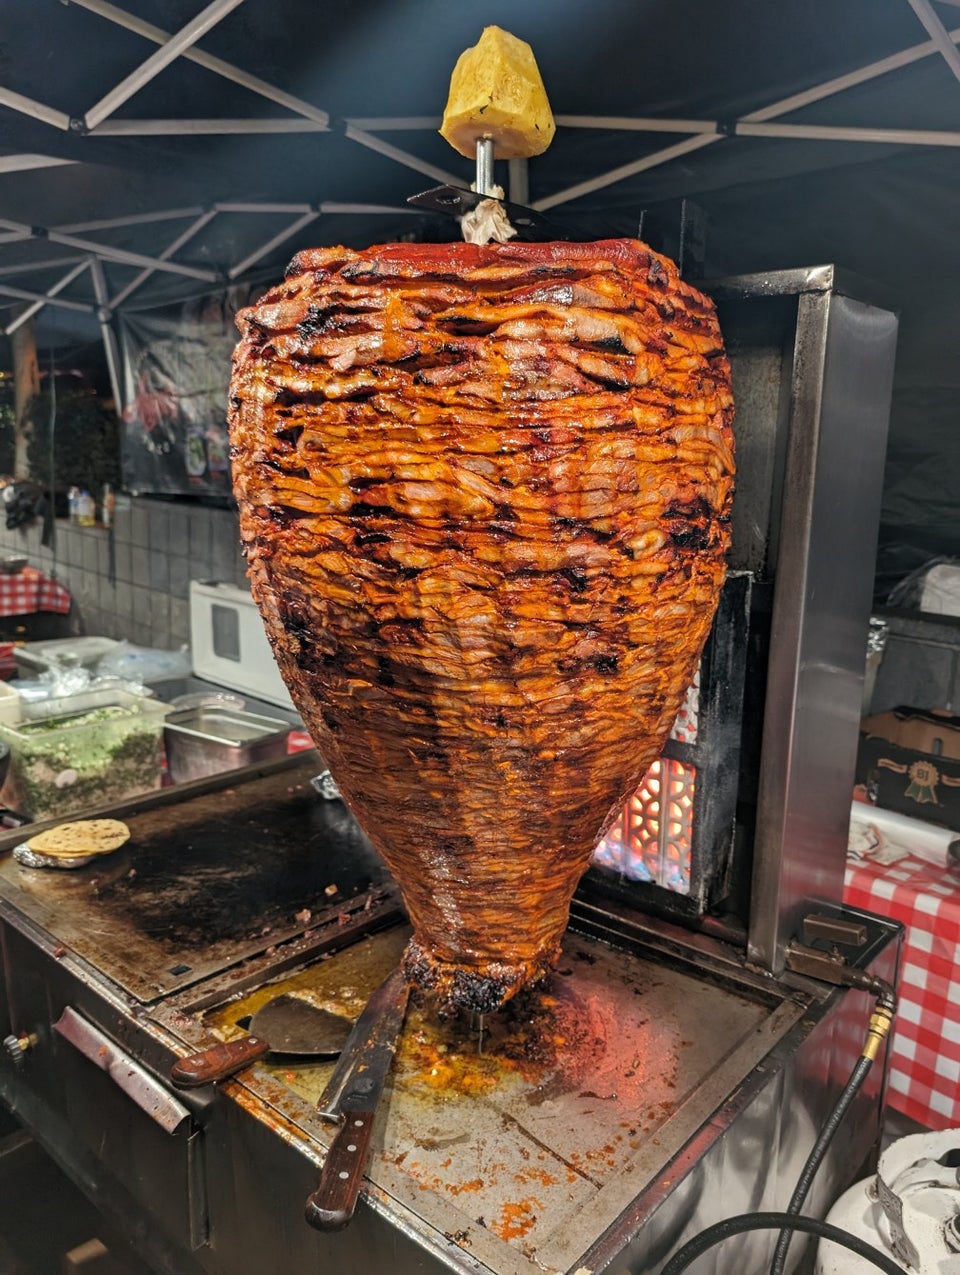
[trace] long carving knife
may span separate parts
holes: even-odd
[[[331,1077],[317,1104],[317,1109],[322,1118],[340,1123],[340,1127],[328,1151],[317,1190],[307,1199],[305,1212],[308,1223],[319,1230],[330,1231],[342,1229],[353,1218],[376,1114],[393,1061],[409,998],[409,984],[397,969],[376,990],[357,1020]]]

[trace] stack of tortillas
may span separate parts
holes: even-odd
[[[21,863],[31,866],[80,867],[99,856],[113,853],[128,841],[130,834],[128,826],[121,821],[106,818],[67,822],[38,833],[16,848],[14,855]]]

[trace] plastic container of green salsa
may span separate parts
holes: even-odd
[[[0,723],[0,738],[10,746],[10,763],[0,800],[5,806],[31,819],[57,817],[120,801],[158,788],[161,782],[164,720],[171,706],[149,698],[118,690],[112,694],[111,702],[89,710],[11,726]]]

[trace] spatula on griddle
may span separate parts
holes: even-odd
[[[253,1062],[270,1054],[315,1058],[330,1058],[339,1055],[350,1034],[353,1025],[350,1019],[318,1007],[295,995],[283,994],[270,1001],[254,1014],[250,1021],[248,1035],[222,1043],[180,1059],[170,1071],[171,1081],[180,1088],[193,1088],[232,1076]]]

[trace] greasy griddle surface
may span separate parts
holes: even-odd
[[[575,1269],[576,1260],[738,1086],[799,1011],[764,1000],[755,993],[613,948],[593,938],[567,933],[558,970],[541,989],[529,989],[481,1025],[475,1014],[442,1021],[417,997],[412,1000],[392,1078],[377,1125],[369,1176],[377,1186],[501,1275]],[[212,1011],[205,1024],[224,1038],[240,1034],[236,1024],[271,997],[290,991],[328,1009],[354,1015],[399,958],[410,929],[400,925]],[[243,1085],[290,1115],[293,1095],[312,1110],[335,1064],[280,1058],[262,1063]]]
[[[132,838],[123,849],[82,869],[69,871],[37,870],[19,866],[9,854],[0,863],[0,892],[62,945],[78,954],[132,994],[145,1000],[209,974],[306,929],[359,893],[390,878],[342,803],[320,799],[308,782],[318,768],[315,757],[299,766],[126,817]]]

